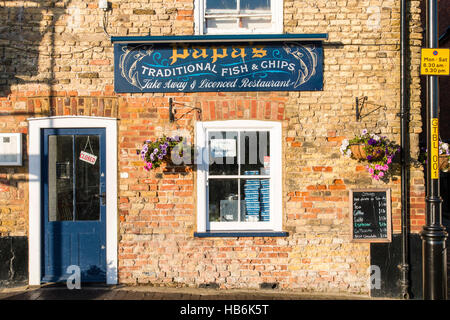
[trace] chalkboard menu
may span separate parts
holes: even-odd
[[[350,190],[350,207],[351,219],[352,241],[357,242],[391,242],[391,202],[390,189],[359,189],[357,190]]]

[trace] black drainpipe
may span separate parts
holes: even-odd
[[[402,261],[399,267],[401,271],[401,278],[400,282],[401,288],[401,294],[403,299],[409,299],[409,272],[408,249],[408,178],[409,149],[408,138],[409,130],[408,126],[409,116],[407,82],[407,74],[408,70],[407,57],[408,31],[408,26],[406,0],[401,0],[401,12],[400,45],[400,75],[401,79],[400,88],[400,115],[401,121],[400,125],[401,153],[401,221],[402,243]]]

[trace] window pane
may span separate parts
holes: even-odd
[[[237,20],[236,18],[227,18],[229,19],[223,18],[210,18],[206,19],[206,25],[207,29],[227,30],[236,28],[238,27]]]
[[[240,146],[241,153],[240,158],[241,170],[241,174],[245,174],[246,171],[252,174],[269,175],[270,173],[270,133],[266,131],[242,132],[240,140],[241,145]]]
[[[76,189],[76,220],[99,220],[100,216],[100,166],[99,143],[99,136],[95,135],[86,136],[82,135],[75,138],[76,162],[76,177],[75,181]],[[98,157],[93,165],[87,162],[79,159],[81,150]]]
[[[271,25],[271,17],[244,17],[246,18],[241,18],[241,28],[250,29],[260,29],[269,28]]]
[[[208,136],[210,155],[209,175],[238,175],[237,152],[237,146],[238,132],[209,132]]]
[[[206,0],[206,8],[207,10],[216,9],[236,9],[237,7],[237,1],[235,0]]]
[[[238,179],[209,179],[209,222],[228,221],[238,221]]]
[[[241,0],[240,2],[240,6],[241,10],[259,10],[270,11],[270,0]]]
[[[73,136],[54,135],[50,135],[48,143],[49,148],[48,153],[48,202],[49,200],[48,211],[49,221],[69,221],[73,220],[73,152],[72,147]]]
[[[270,221],[270,179],[241,179],[241,197],[242,207],[244,208],[241,212],[242,217],[242,221],[254,222],[261,221]]]

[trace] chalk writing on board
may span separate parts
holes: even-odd
[[[384,240],[390,240],[390,222],[390,206],[389,208],[390,195],[388,191],[384,190],[371,191],[353,190],[351,194],[351,203],[352,225],[352,236],[354,240],[377,239]]]

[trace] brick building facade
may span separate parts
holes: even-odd
[[[282,1],[282,34],[329,34],[323,45],[323,91],[208,92],[186,93],[115,93],[114,87],[114,48],[109,36],[169,36],[194,35],[197,31],[195,23],[196,8],[193,0],[173,1],[112,1],[106,14],[96,0],[82,1],[25,0],[21,1],[0,1],[0,87],[0,132],[23,134],[23,166],[0,167],[0,236],[4,238],[30,237],[30,223],[35,218],[30,215],[30,184],[36,183],[29,170],[38,155],[30,153],[30,118],[65,117],[117,119],[117,193],[108,195],[116,209],[115,233],[117,237],[115,261],[110,271],[112,282],[169,286],[216,286],[220,288],[258,288],[271,284],[289,290],[369,294],[370,243],[355,243],[350,240],[349,190],[360,188],[390,188],[392,193],[392,229],[394,236],[401,233],[400,172],[397,164],[389,181],[376,181],[370,178],[363,164],[340,155],[339,148],[343,140],[351,138],[365,128],[399,143],[400,139],[400,73],[399,62],[400,2],[391,0],[375,1]],[[144,170],[142,161],[136,153],[146,139],[181,133],[194,144],[196,122],[248,120],[273,121],[281,124],[282,228],[288,234],[283,237],[257,236],[197,237],[197,166],[165,166],[149,171]],[[411,158],[417,159],[422,128],[419,68],[422,33],[420,1],[410,1],[409,13],[410,43],[410,126]],[[411,233],[417,234],[425,223],[425,192],[423,167],[419,165],[410,165],[409,226]],[[202,112],[191,112],[176,122],[169,122],[169,98],[176,102],[177,116],[198,107]],[[355,120],[355,97],[368,97],[361,120]],[[69,118],[76,128],[77,118]]]

